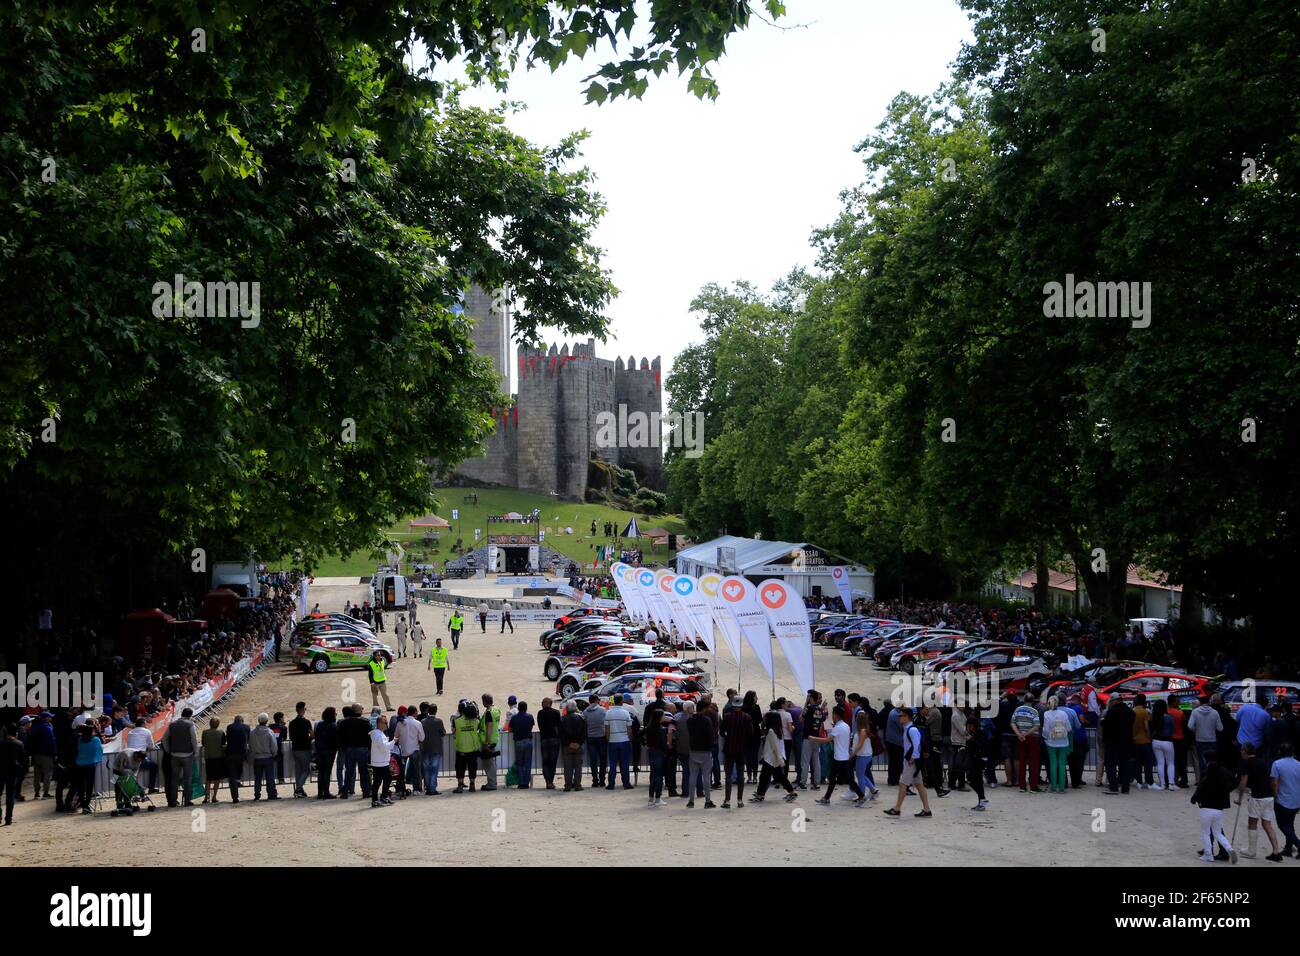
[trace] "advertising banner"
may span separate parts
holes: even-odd
[[[720,601],[726,605],[745,639],[770,677],[774,676],[772,641],[766,616],[759,605],[754,585],[745,578],[733,575],[722,578],[718,588]]]
[[[714,625],[721,634],[736,660],[740,662],[742,641],[740,629],[728,605],[720,598],[719,589],[722,579],[720,575],[710,572],[699,577],[697,590],[706,606],[705,611],[710,617]]]
[[[783,580],[773,578],[762,581],[756,588],[759,603],[767,619],[770,628],[790,665],[801,691],[806,691],[815,687],[811,633],[806,608],[800,596]]]
[[[852,612],[852,600],[848,570],[842,566],[836,566],[831,569],[831,575],[846,612]]]

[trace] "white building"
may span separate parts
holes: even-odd
[[[812,544],[724,536],[677,551],[676,571],[695,576],[705,573],[738,574],[756,583],[769,578],[783,579],[804,597],[819,595],[837,598],[838,592],[831,576],[831,569],[839,565],[847,571],[853,598],[874,599],[874,573],[861,565]]]

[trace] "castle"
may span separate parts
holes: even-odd
[[[597,420],[602,411],[618,417],[622,405],[628,414],[640,412],[658,421],[662,408],[661,358],[597,359],[594,338],[585,343],[540,349],[517,348],[516,390],[511,407],[494,409],[497,429],[485,442],[485,455],[460,463],[452,477],[472,484],[514,487],[568,499],[585,500],[588,484],[589,461],[593,456],[635,472],[641,485],[657,489],[662,486],[662,451],[656,434],[648,447],[600,447],[597,441]],[[478,352],[491,358],[502,381],[506,382],[511,342],[508,309],[494,309],[491,295],[473,286],[464,297],[464,312],[474,320],[473,336]]]

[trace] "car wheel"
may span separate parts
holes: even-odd
[[[386,666],[391,666],[393,663],[393,659],[392,655],[388,653],[384,653],[383,656]]]
[[[544,670],[544,676],[549,680],[554,681],[558,680],[561,672],[558,662],[548,661]]]
[[[311,662],[311,670],[317,673],[326,673],[330,665],[329,659],[323,655],[316,655]]]
[[[559,689],[560,695],[562,699],[567,699],[577,692],[578,688],[575,682],[564,681],[560,684]]]
[[[913,675],[915,670],[915,661],[910,658],[905,658],[900,664],[900,670],[909,675]]]

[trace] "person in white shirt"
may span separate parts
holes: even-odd
[[[128,730],[125,749],[131,751],[139,751],[142,755],[142,761],[138,766],[137,777],[140,770],[148,773],[148,792],[153,793],[157,792],[157,779],[159,769],[155,753],[157,747],[143,717],[137,717],[133,727]]]
[[[865,805],[867,801],[866,795],[851,772],[850,751],[852,732],[846,720],[846,710],[844,705],[837,704],[832,711],[833,724],[828,736],[808,738],[819,744],[831,743],[833,747],[831,766],[828,776],[828,785],[825,794],[815,802],[827,806],[837,783],[846,783],[856,796],[855,806],[860,807]]]
[[[370,761],[372,807],[391,806],[390,792],[391,774],[390,768],[391,746],[386,733],[388,722],[386,715],[380,714],[370,734]],[[382,795],[379,789],[382,781]]]
[[[405,717],[398,723],[394,735],[394,740],[398,747],[399,766],[402,771],[403,777],[399,784],[399,792],[405,793],[405,783],[414,786],[421,778],[420,760],[421,748],[425,735],[423,725],[417,717],[418,710],[412,704],[407,710]]]
[[[406,657],[406,648],[408,628],[406,620],[399,616],[395,625],[395,632],[397,640],[399,654],[399,658]]]
[[[614,790],[616,770],[621,772],[623,789],[628,790],[632,789],[629,773],[631,756],[630,728],[632,717],[630,712],[622,706],[623,700],[622,695],[614,694],[613,704],[605,714],[604,729],[607,742],[608,762],[608,776],[607,789]]]
[[[652,646],[658,643],[659,639],[659,634],[652,624],[646,630],[644,635],[646,642]]]
[[[418,658],[422,656],[422,646],[425,639],[425,633],[422,624],[416,623],[411,630],[411,635],[414,651],[414,656]]]
[[[504,601],[502,605],[501,634],[505,629],[508,625],[513,635],[514,631],[511,615],[512,611],[512,606],[508,601]]]
[[[485,601],[481,601],[477,607],[477,611],[480,622],[482,633],[486,633],[486,625],[487,619],[490,609],[488,605]]]

